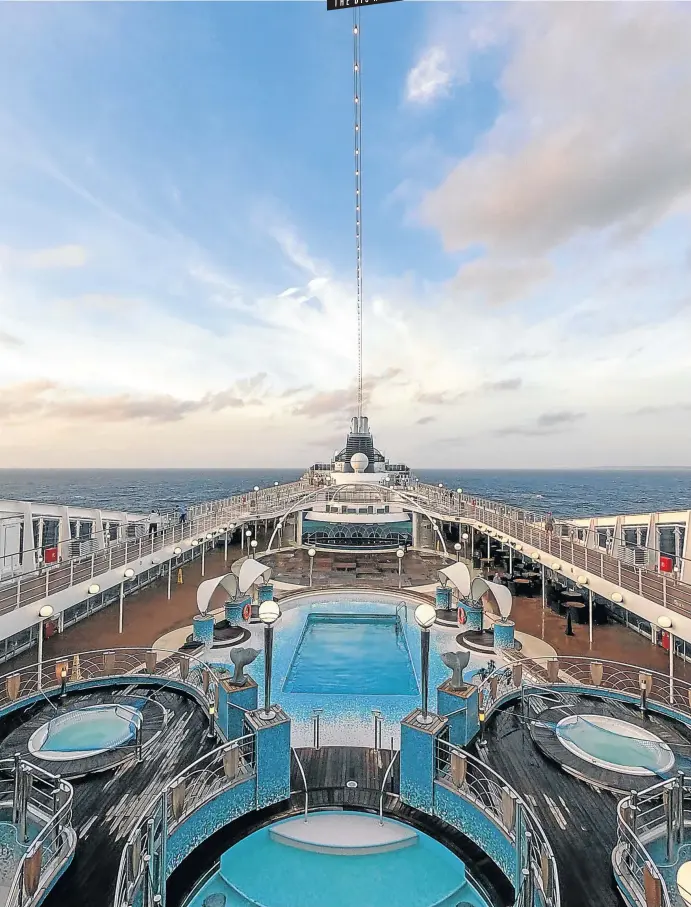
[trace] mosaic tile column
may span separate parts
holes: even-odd
[[[464,747],[479,733],[479,698],[478,687],[473,684],[467,684],[459,690],[450,689],[451,679],[449,678],[437,688],[437,711],[440,716],[447,716],[449,732],[449,744]]]
[[[466,621],[464,629],[482,632],[484,627],[483,622],[483,609],[481,605],[478,606],[473,603],[467,603],[462,606],[466,614]]]
[[[433,815],[434,803],[435,756],[437,738],[447,725],[446,719],[436,715],[431,715],[433,722],[425,726],[417,722],[422,710],[416,709],[401,721],[400,780],[400,794],[401,802]]]
[[[267,584],[263,584],[258,586],[258,600],[260,604],[265,601],[273,600],[273,595],[274,589],[273,584],[269,583]]]
[[[436,608],[439,610],[443,609],[447,610],[451,608],[451,587],[443,586],[438,586],[436,590]]]
[[[251,596],[246,596],[238,601],[225,601],[225,619],[229,624],[238,625],[241,621],[244,607],[249,604],[251,606]]]
[[[230,672],[224,671],[218,690],[218,725],[227,740],[237,739],[245,734],[244,725],[245,711],[251,711],[256,709],[258,704],[258,687],[256,681],[246,675],[246,682],[241,686],[232,683]]]
[[[494,646],[495,650],[513,650],[515,647],[515,638],[514,634],[515,628],[515,622],[508,620],[504,621],[496,621],[493,626],[494,638]]]
[[[245,716],[246,725],[255,732],[256,784],[257,784],[256,799],[258,809],[286,800],[290,795],[290,719],[280,707],[272,706],[274,717],[267,720],[261,719],[262,711],[258,709]]]
[[[212,615],[203,615],[199,614],[193,617],[193,640],[206,646],[211,646],[213,642],[214,619]]]

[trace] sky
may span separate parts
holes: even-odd
[[[352,12],[327,12],[324,1],[243,3],[0,3],[0,467],[188,467],[307,466],[341,447],[356,404],[355,199],[354,194]],[[376,445],[393,460],[422,468],[691,467],[691,8],[691,3],[471,3],[403,1],[361,10],[364,392]]]

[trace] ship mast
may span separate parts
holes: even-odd
[[[363,401],[362,358],[362,317],[363,299],[362,276],[362,201],[361,168],[361,79],[360,56],[360,10],[357,6],[353,11],[353,46],[354,50],[353,63],[354,91],[354,154],[355,176],[355,225],[356,247],[356,285],[357,307],[357,412],[358,418],[362,417]]]

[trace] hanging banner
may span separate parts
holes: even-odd
[[[327,0],[327,10],[348,9],[352,9],[356,7],[371,6],[380,5],[384,3],[395,2],[400,2],[400,0]]]

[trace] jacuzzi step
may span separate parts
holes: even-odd
[[[361,855],[396,850],[414,845],[418,839],[418,833],[412,828],[384,819],[381,825],[378,816],[370,815],[326,812],[309,815],[307,822],[303,817],[288,819],[272,827],[269,832],[272,840],[283,845],[317,852],[344,855]]]

